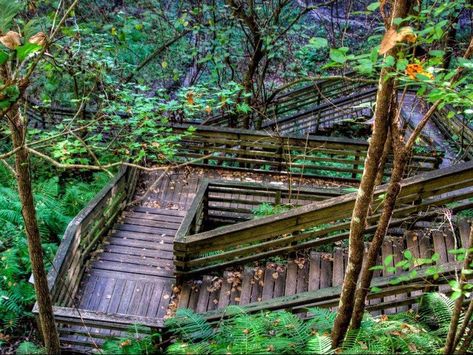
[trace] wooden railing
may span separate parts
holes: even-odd
[[[265,124],[274,119],[292,116],[302,111],[317,111],[318,107],[324,107],[323,105],[333,101],[338,98],[348,96],[366,89],[371,85],[361,81],[354,81],[355,77],[354,73],[349,73],[345,76],[349,79],[323,80],[317,82],[284,92],[278,95],[268,104],[264,113],[260,112],[254,112],[253,116],[261,115],[263,123]],[[229,114],[217,116],[205,120],[203,124],[224,127],[241,127],[241,120],[235,120],[235,117]]]
[[[274,255],[329,244],[348,238],[349,232],[350,220],[357,193],[351,193],[346,195],[296,208],[286,213],[240,223],[190,235],[181,236],[174,244],[175,265],[177,275],[184,277],[198,273],[206,272],[236,264],[242,264]],[[435,206],[442,206],[448,203],[465,200],[473,196],[473,161],[441,170],[430,172],[403,180],[402,187],[390,226],[398,225],[408,220],[410,215],[428,210]],[[376,189],[374,196],[374,206],[373,213],[368,219],[368,223],[372,226],[367,228],[366,233],[372,233],[376,227],[387,186],[383,185]]]
[[[385,298],[394,295],[405,295],[404,297],[400,297],[393,300],[381,302],[371,302],[366,307],[366,311],[377,311],[391,309],[402,306],[412,305],[419,302],[426,287],[432,291],[439,285],[448,285],[448,281],[456,277],[461,267],[459,263],[452,262],[438,267],[434,273],[427,267],[420,268],[414,276],[406,273],[389,276],[372,278],[371,289],[377,289],[377,292],[370,292],[366,298],[371,301]],[[308,307],[318,307],[325,308],[338,306],[342,289],[342,285],[336,285],[334,286],[271,299],[252,303],[232,309],[231,307],[207,312],[202,314],[210,323],[219,322],[224,318],[230,317],[235,311],[238,313],[244,312],[249,314],[264,311],[273,311],[284,310],[299,313],[307,312]],[[404,281],[401,282],[393,280],[400,280],[400,275],[405,276]]]
[[[76,217],[71,221],[67,227],[48,276],[48,283],[53,304],[63,310],[68,310],[72,314],[75,308],[75,299],[85,268],[85,264],[123,209],[133,196],[138,177],[138,169],[125,167],[121,169],[118,173]],[[60,324],[65,316],[63,311],[58,321]],[[37,314],[37,304],[32,311]]]
[[[323,103],[328,103],[338,98],[345,97],[364,90],[373,86],[365,82],[357,81],[353,81],[355,78],[354,72],[346,75],[348,80],[341,79],[333,80],[324,80],[317,83],[310,84],[277,96],[275,100],[269,105],[267,112],[267,117],[272,118],[280,117],[281,118],[312,107],[320,107]]]
[[[467,121],[466,117],[464,116],[455,115],[451,117],[448,117],[448,106],[447,108],[437,109],[432,116],[432,120],[442,132],[444,136],[450,138],[449,143],[455,146],[456,150],[460,153],[459,156],[464,159],[469,160],[473,160],[473,130],[472,123]]]
[[[175,240],[181,240],[185,241],[185,237],[190,234],[196,234],[211,229],[252,219],[255,215],[255,210],[264,203],[274,206],[296,207],[306,205],[315,201],[320,201],[342,195],[347,192],[342,188],[316,188],[296,186],[291,187],[279,186],[272,184],[229,181],[223,180],[204,180],[200,184],[195,197],[176,235]]]
[[[230,128],[197,126],[193,134],[185,137],[180,141],[181,147],[176,154],[180,162],[198,159],[194,165],[251,171],[261,173],[276,173],[291,174],[303,176],[336,179],[351,181],[359,181],[363,170],[363,166],[367,151],[368,143],[364,141],[337,137],[322,137],[314,136],[302,137],[295,135],[289,135],[279,136],[272,133]],[[441,153],[425,148],[426,153],[417,153],[412,156],[407,171],[408,176],[437,168],[441,162]],[[172,134],[187,130],[188,125],[175,125]],[[385,176],[389,177],[391,166],[390,161],[386,166]]]
[[[323,102],[322,104],[308,108],[290,116],[275,116],[275,119],[265,122],[262,128],[267,129],[276,130],[281,133],[288,134],[316,134],[319,130],[348,119],[353,120],[360,118],[369,119],[372,114],[371,109],[367,107],[369,103],[374,103],[376,96],[377,88],[367,87],[360,87],[358,91],[350,95],[338,97],[332,100]]]

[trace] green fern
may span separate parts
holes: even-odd
[[[330,337],[329,336],[319,335],[314,335],[307,343],[307,345],[305,353],[310,354],[330,354],[334,353],[331,343],[332,341]]]
[[[25,341],[19,344],[18,349],[17,347],[16,354],[18,355],[22,355],[35,354],[33,355],[47,354],[46,349],[43,348],[39,346],[34,343]]]
[[[0,229],[1,233],[0,244],[0,332],[9,332],[16,327],[24,318],[31,317],[30,310],[35,299],[33,287],[28,281],[31,270],[27,244],[21,211],[21,206],[15,186],[11,183],[12,179],[0,165],[0,216]],[[57,178],[40,181],[34,184],[35,204],[45,259],[47,263],[53,259],[62,235],[70,220],[103,185],[105,181],[101,175],[90,184],[82,183],[66,185],[64,196],[68,197],[66,202],[59,193],[59,184]]]
[[[333,328],[336,316],[336,312],[330,310],[325,308],[310,308],[308,309],[310,316],[307,326],[312,332],[316,332],[322,334],[330,332]]]
[[[422,296],[419,306],[418,313],[420,321],[433,332],[437,335],[444,336],[448,333],[450,322],[454,307],[454,301],[453,301],[445,295],[440,293],[427,293]]]
[[[165,324],[168,329],[178,336],[182,341],[187,342],[206,341],[210,340],[214,332],[209,323],[200,315],[189,309],[178,309],[175,317],[167,320]]]

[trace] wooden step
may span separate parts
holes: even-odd
[[[143,206],[136,206],[131,209],[131,211],[158,215],[163,215],[176,216],[185,217],[186,213],[186,211],[179,210],[175,209],[167,209],[155,208]]]

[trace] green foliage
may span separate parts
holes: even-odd
[[[24,2],[15,0],[14,1],[4,0],[0,0],[0,8],[2,11],[0,15],[0,33],[9,31],[13,20],[17,15],[24,7]]]
[[[134,325],[128,329],[125,336],[117,338],[109,339],[103,344],[102,349],[105,354],[152,354],[157,353],[156,344],[160,339],[161,337],[159,333],[155,333],[150,335],[142,335],[145,333],[150,333],[150,329],[139,325]]]
[[[446,336],[449,326],[454,307],[455,302],[445,295],[440,293],[428,293],[422,296],[418,312],[421,322],[437,334],[441,336]]]
[[[21,212],[21,205],[15,188],[11,181],[11,177],[0,167],[0,211],[0,229],[2,233],[0,237],[0,332],[11,332],[25,318],[31,317],[30,310],[35,300],[34,288],[28,281],[31,271],[27,244]],[[46,264],[53,260],[61,235],[69,222],[85,204],[103,185],[107,179],[104,174],[97,174],[94,181],[90,183],[72,181],[67,184],[61,195],[57,177],[37,182],[34,187],[36,208]]]
[[[36,355],[47,354],[46,349],[45,349],[31,342],[26,341],[21,343],[20,344],[17,349],[16,352],[17,355],[27,355],[32,354]]]
[[[229,317],[213,327],[201,316],[188,309],[180,309],[175,317],[166,321],[169,331],[177,337],[177,341],[167,348],[166,354],[216,354],[227,353],[250,354],[254,353],[329,354],[335,353],[352,354],[363,354],[422,353],[429,354],[438,352],[443,345],[453,307],[452,302],[447,296],[436,293],[428,293],[423,296],[417,314],[412,311],[388,316],[373,317],[368,315],[363,319],[360,329],[349,332],[341,348],[336,351],[332,350],[330,334],[334,324],[336,313],[327,309],[315,308],[308,309],[309,318],[305,319],[285,311],[267,312],[249,315],[240,308],[229,307],[227,314]]]
[[[252,211],[256,218],[258,218],[273,215],[282,213],[286,212],[290,210],[290,206],[280,205],[276,205],[265,202],[263,203],[262,203],[252,210]]]
[[[306,353],[311,354],[330,354],[334,353],[331,343],[332,341],[330,337],[328,336],[316,334],[307,342]]]

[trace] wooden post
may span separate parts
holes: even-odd
[[[357,170],[359,169],[359,165],[360,161],[361,151],[358,151],[357,149],[355,156],[355,164],[353,166],[354,170]],[[352,174],[352,178],[355,179],[357,178],[357,174],[359,174],[355,171]]]

